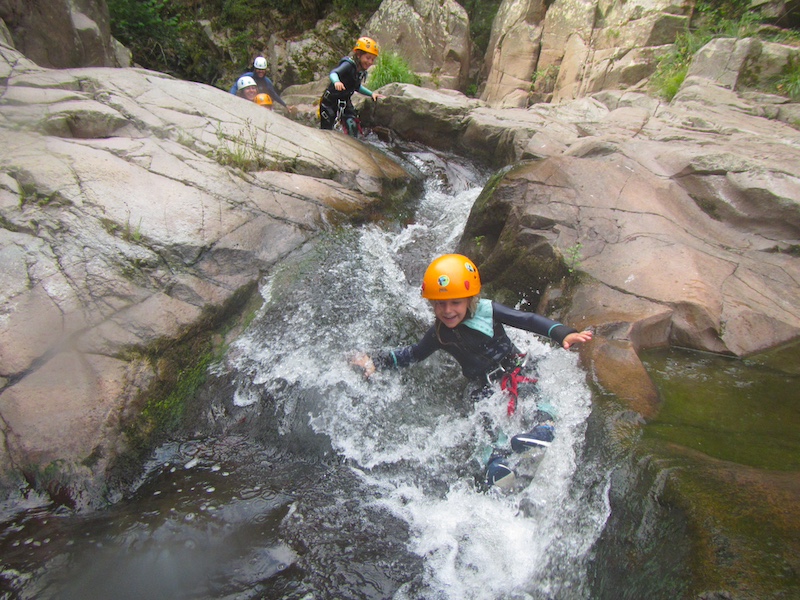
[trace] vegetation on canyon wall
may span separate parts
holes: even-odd
[[[248,65],[257,49],[265,47],[268,39],[276,30],[288,38],[313,28],[320,19],[332,19],[347,25],[353,38],[358,37],[363,26],[380,5],[381,0],[336,0],[329,2],[318,0],[302,0],[298,2],[283,0],[216,0],[200,3],[193,0],[108,0],[113,36],[132,51],[134,62],[146,68],[171,74],[179,78],[215,85],[220,81],[226,88],[225,74]],[[485,51],[491,31],[492,22],[501,1],[462,0],[462,4],[469,14],[472,40],[480,52]],[[350,48],[341,48],[342,55],[348,53]],[[409,80],[393,79],[402,82],[414,82]]]
[[[297,2],[282,0],[217,0],[201,3],[191,0],[108,0],[114,36],[130,49],[137,64],[184,79],[227,87],[226,74],[248,65],[256,49],[264,47],[269,36],[277,30],[288,38],[313,28],[321,18],[347,23],[354,38],[380,4],[380,0],[304,0]],[[752,9],[746,0],[704,0],[697,4],[688,29],[677,38],[673,51],[663,57],[651,82],[652,92],[670,100],[682,83],[693,55],[712,39],[720,37],[752,37],[784,43],[800,43],[800,34],[788,24],[772,22]],[[459,0],[470,17],[470,33],[478,56],[485,51],[500,1]],[[792,61],[765,91],[781,94],[796,100],[800,97],[800,65]],[[407,72],[401,57],[396,58],[382,66],[387,70],[381,77],[380,82],[398,81],[414,83],[414,75]],[[480,82],[471,82],[470,89],[476,89]]]
[[[784,29],[768,24],[762,16],[750,10],[750,3],[739,0],[732,0],[724,3],[714,2],[702,2],[698,4],[691,27],[677,37],[673,50],[662,58],[655,74],[651,80],[651,89],[657,94],[671,101],[683,82],[694,54],[714,38],[743,38],[752,37],[780,43],[800,44],[800,33],[790,29]],[[766,91],[781,94],[796,100],[800,97],[800,65],[792,60],[782,74],[773,81]]]

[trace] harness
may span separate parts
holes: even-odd
[[[361,86],[368,75],[367,71],[361,71],[352,57],[344,57],[335,71],[340,78],[340,82],[345,86],[345,90],[339,91],[329,87],[323,94],[321,99],[335,111],[332,115],[332,130],[341,129],[344,133],[353,137],[363,136],[363,132],[358,114],[350,103],[350,98]],[[350,118],[343,118],[349,104],[354,115]],[[345,70],[339,73],[339,68],[346,63],[352,67],[353,71]],[[320,112],[324,108],[320,103]],[[330,113],[326,110],[326,118]]]
[[[357,117],[353,117],[349,120],[342,120],[347,106],[347,101],[339,99],[337,102],[337,110],[334,121],[333,129],[341,128],[345,134],[349,135],[352,137],[358,137],[359,134],[363,135],[360,121]]]
[[[501,389],[509,395],[509,400],[507,410],[509,416],[515,413],[519,393],[518,388],[520,383],[535,383],[539,380],[521,374],[522,369],[526,364],[528,359],[527,354],[515,354],[508,357],[495,369],[486,374],[487,381],[490,383],[499,379]]]

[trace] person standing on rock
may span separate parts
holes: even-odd
[[[260,56],[254,60],[253,66],[253,70],[242,74],[235,84],[231,88],[230,93],[236,95],[238,91],[238,81],[245,76],[251,77],[254,81],[257,87],[257,94],[268,94],[273,102],[276,102],[288,109],[287,105],[278,92],[270,78],[266,76],[267,62],[266,57]]]
[[[329,74],[330,84],[321,97],[319,111],[321,129],[332,130],[339,120],[345,127],[348,134],[353,137],[357,137],[359,132],[358,114],[351,101],[352,95],[356,92],[371,97],[374,102],[386,96],[370,90],[363,85],[368,73],[368,69],[373,65],[379,53],[379,48],[376,41],[368,37],[359,37],[353,50],[353,56],[344,57],[336,68]]]
[[[524,372],[526,358],[512,342],[505,330],[506,325],[548,337],[565,349],[591,340],[594,334],[588,329],[581,332],[535,313],[517,310],[487,299],[480,299],[481,282],[477,267],[468,257],[458,254],[446,254],[431,261],[423,277],[421,295],[431,301],[436,321],[416,344],[369,355],[359,351],[351,359],[352,364],[362,369],[366,377],[372,376],[377,370],[406,367],[426,359],[437,350],[444,350],[458,362],[465,377],[477,383],[475,398],[487,397],[493,393],[492,385],[497,384],[508,394],[508,415],[515,413],[519,385],[537,381]],[[553,416],[543,411],[537,411],[535,427],[528,432],[513,437],[510,446],[516,453],[535,447],[547,447],[554,437]],[[515,477],[502,452],[487,456],[485,485],[510,486]]]

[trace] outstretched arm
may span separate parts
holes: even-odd
[[[365,377],[369,378],[378,370],[390,368],[403,368],[424,360],[440,347],[434,327],[431,327],[418,343],[388,351],[375,352],[374,357],[362,352],[355,352],[350,359],[350,364],[363,369]]]
[[[587,342],[592,339],[593,332],[588,329],[578,333],[572,328],[538,314],[511,308],[496,302],[492,303],[494,318],[507,325],[549,337],[566,349],[577,343]]]
[[[386,98],[386,96],[377,92],[371,90],[362,85],[361,85],[358,91],[363,95],[370,96],[374,102],[379,99]]]
[[[268,77],[264,77],[267,89],[267,92],[274,101],[280,104],[286,108],[288,108],[285,102],[281,97],[274,85],[272,81]]]

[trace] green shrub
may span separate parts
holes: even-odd
[[[339,13],[344,15],[351,14],[354,12],[371,14],[378,10],[382,0],[334,0],[332,4],[335,10]],[[327,2],[321,1],[320,4],[326,4]]]
[[[220,18],[220,24],[234,31],[248,28],[269,31],[277,26],[285,35],[297,34],[314,27],[316,21],[331,13],[341,15],[342,21],[367,21],[361,15],[370,15],[376,11],[380,4],[380,0],[305,0],[299,2],[294,0],[207,0],[203,5],[208,14],[217,14]]]
[[[404,83],[408,83],[416,85],[420,85],[420,79],[411,69],[407,61],[397,54],[393,52],[381,52],[370,72],[368,81],[369,85],[372,89],[376,89],[393,82]]]
[[[698,6],[699,17],[697,25],[678,36],[671,52],[662,57],[652,78],[650,84],[654,91],[668,100],[672,99],[680,87],[686,75],[693,56],[714,38],[741,38],[753,36],[758,32],[760,21],[758,15],[743,11],[736,3],[712,7],[706,4]],[[734,19],[725,15],[737,15]]]
[[[112,34],[132,52],[134,62],[152,70],[163,72],[192,81],[213,82],[220,72],[220,54],[205,34],[198,20],[182,13],[183,7],[180,3],[168,0],[107,0]]]
[[[775,84],[775,91],[790,98],[794,101],[800,100],[800,60],[796,59],[791,59],[783,70],[782,74],[780,75]]]
[[[114,36],[125,45],[133,45],[143,39],[149,38],[163,42],[177,37],[178,25],[178,17],[168,15],[168,0],[147,0],[143,2],[135,0],[108,0],[107,4],[111,17],[111,23]]]
[[[547,67],[542,69],[538,69],[532,74],[530,91],[551,92],[555,89],[555,85],[560,71],[560,66],[551,64]]]

